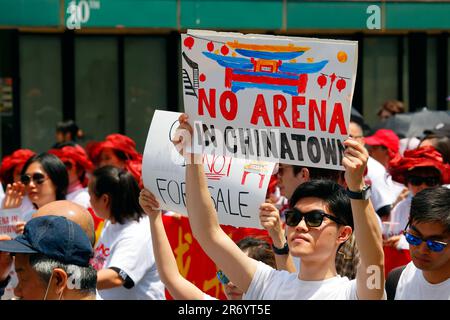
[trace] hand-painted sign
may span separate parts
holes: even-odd
[[[261,228],[258,215],[260,204],[265,201],[266,192],[274,167],[274,163],[250,160],[245,160],[217,155],[203,155],[203,163],[210,193],[218,214],[219,222],[224,225],[230,225],[241,227]],[[178,152],[171,142],[178,126],[179,113],[156,110],[149,131],[144,152],[143,169],[143,180],[146,187],[156,195],[163,209],[186,214],[185,160]]]
[[[194,126],[194,145],[196,152],[227,155],[242,158],[273,160],[293,164],[340,169],[343,150],[342,142],[348,135],[348,126],[356,74],[357,56],[357,42],[343,41],[212,32],[208,31],[188,31],[182,38],[182,54],[185,110]]]

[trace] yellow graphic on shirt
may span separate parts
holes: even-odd
[[[178,234],[178,246],[175,248],[174,252],[176,256],[176,260],[179,271],[181,275],[185,278],[186,278],[189,271],[191,261],[191,257],[189,255],[186,259],[186,263],[184,265],[183,261],[183,258],[185,254],[189,249],[189,248],[192,243],[192,237],[191,233],[187,233],[184,235],[184,239],[187,242],[183,242],[183,234],[182,227],[179,227]]]

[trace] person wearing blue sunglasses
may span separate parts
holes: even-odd
[[[406,265],[400,275],[395,294],[395,300],[450,300],[450,246],[448,245],[450,241],[450,189],[443,187],[427,188],[419,193],[412,199],[411,208],[410,219],[408,224],[404,231],[405,238],[408,243],[412,262]],[[389,282],[393,276],[394,270],[388,277]]]

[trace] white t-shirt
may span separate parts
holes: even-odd
[[[388,174],[384,166],[376,160],[370,157],[369,157],[367,165],[367,177],[370,181],[372,191],[371,200],[375,210],[376,211],[385,206],[393,204],[405,186],[396,182],[392,180],[392,176]]]
[[[413,262],[410,262],[405,268],[400,276],[396,291],[395,300],[450,300],[450,278],[438,284],[431,284],[424,278],[422,270],[416,268]]]
[[[66,199],[82,206],[87,209],[90,208],[90,197],[87,188],[83,188],[67,194]]]
[[[305,281],[298,279],[298,274],[285,271],[276,270],[265,264],[258,261],[257,269],[250,285],[247,291],[244,295],[243,299],[248,300],[354,300],[358,299],[356,291],[356,280],[350,280],[346,277],[338,276],[320,281]]]
[[[408,197],[401,201],[395,206],[391,212],[389,234],[394,235],[402,235],[396,247],[399,250],[409,250],[409,245],[406,239],[402,233],[406,226],[409,220],[411,205],[412,197],[410,194]]]
[[[116,267],[124,271],[134,281],[134,287],[127,289],[122,286],[110,289],[100,290],[97,291],[97,298],[105,300],[165,300],[164,285],[160,280],[153,253],[149,221],[148,217],[144,216],[138,222],[130,220],[123,224],[116,223],[114,224],[107,220],[102,231],[100,238],[95,248],[95,253],[93,263],[94,268],[98,270],[112,267]]]

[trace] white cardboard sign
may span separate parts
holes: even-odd
[[[182,56],[182,69],[185,111],[189,116],[195,131],[194,145],[196,153],[219,154],[241,158],[262,159],[283,163],[343,170],[341,163],[344,148],[342,143],[348,136],[348,127],[357,68],[357,42],[280,36],[246,35],[235,33],[223,33],[208,31],[189,30],[181,38]]]
[[[241,227],[261,228],[259,220],[259,207],[265,200],[266,192],[274,167],[274,163],[226,157],[219,155],[204,155],[203,160],[205,172],[212,200],[216,208],[220,224]],[[185,161],[175,148],[171,141],[178,126],[178,118],[180,113],[157,110],[154,114],[148,134],[144,152],[143,167],[143,179],[145,187],[151,191],[158,199],[163,209],[186,215]]]

